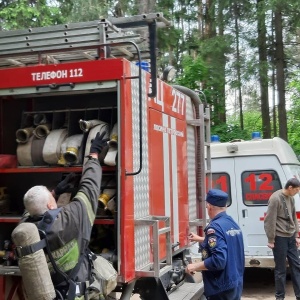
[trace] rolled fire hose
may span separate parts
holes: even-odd
[[[109,210],[112,214],[114,214],[116,210],[116,198],[115,196],[109,200],[107,204],[105,209]]]
[[[104,159],[104,164],[108,165],[109,166],[116,166],[117,147],[109,147],[108,151]]]
[[[31,136],[26,144],[19,144],[17,148],[17,157],[19,165],[24,166],[41,166],[45,165],[45,161],[43,159],[43,152],[42,154],[44,144],[45,142],[45,138],[43,139],[38,139],[34,136]]]
[[[24,144],[22,143],[18,144],[17,149],[17,158],[19,165],[24,166],[32,166],[34,165],[31,154],[32,148],[32,144],[34,136],[31,136],[28,141],[28,142]]]
[[[66,140],[61,144],[61,148],[60,159],[58,160],[58,164],[63,166],[67,165],[67,163],[65,159],[63,154],[66,152]]]
[[[83,134],[77,134],[71,136],[66,139],[65,143],[66,149],[64,153],[63,151],[63,156],[65,160],[67,163],[80,164],[82,163],[82,146]]]
[[[17,130],[16,133],[16,140],[18,144],[23,143],[23,144],[28,142],[29,138],[32,136],[34,129],[33,127],[28,127],[26,128],[22,128]]]
[[[91,129],[90,130],[87,140],[84,155],[85,156],[89,155],[91,144],[91,142],[95,137],[98,132],[100,132],[100,134],[104,132],[106,132],[104,138],[108,138],[109,136],[109,126],[107,123],[100,121],[101,123],[98,125],[97,125]],[[84,164],[86,162],[87,158],[85,158],[84,160]]]
[[[19,258],[19,266],[28,300],[35,300],[39,299],[48,300],[53,300],[56,296],[55,290],[53,285],[43,249],[41,249],[33,253]],[[40,241],[40,238],[37,227],[32,223],[21,223],[13,230],[12,235],[12,239],[17,247],[22,247],[36,243]]]
[[[46,138],[37,138],[34,136],[33,138],[31,150],[31,158],[34,166],[42,166],[46,165],[46,164],[43,158],[43,149],[45,142]]]
[[[118,131],[117,123],[116,123],[113,128],[110,134],[109,148],[107,153],[104,159],[104,164],[111,166],[115,166],[116,164],[116,159],[118,147],[118,134],[117,129]]]
[[[84,120],[80,119],[79,122],[80,129],[84,132],[88,132],[89,130],[97,125],[99,125],[103,123],[102,121],[97,119],[89,120]]]
[[[51,164],[57,164],[59,159],[60,159],[61,153],[61,145],[67,137],[68,133],[67,129],[55,129],[50,132],[50,133],[46,138],[46,140],[43,149],[43,158],[46,163]]]
[[[34,134],[36,138],[40,138],[40,139],[45,137],[50,133],[51,127],[52,127],[50,123],[46,123],[48,124],[43,124],[39,125],[34,129],[33,134]]]
[[[115,123],[112,130],[110,134],[109,146],[113,147],[117,147],[118,143],[118,125],[119,124]]]

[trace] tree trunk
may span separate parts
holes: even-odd
[[[282,13],[280,7],[277,7],[274,14],[274,23],[275,31],[276,45],[275,49],[276,69],[276,76],[278,95],[278,109],[279,131],[279,137],[287,141],[288,140],[287,133],[287,118],[286,113],[285,90],[285,75],[284,66],[285,68],[284,55],[283,41],[282,30]]]
[[[270,116],[269,109],[268,86],[268,65],[267,58],[266,37],[265,14],[264,0],[257,0],[257,16],[258,24],[257,22],[258,28],[258,41],[259,63],[259,78],[261,98],[261,104],[262,124],[263,138],[271,138],[271,133]]]
[[[215,12],[214,1],[212,0],[206,0],[205,3],[205,10],[203,16],[204,23],[204,27],[203,32],[204,32],[203,39],[207,40],[216,36],[215,21]],[[220,124],[219,113],[219,101],[218,97],[215,95],[211,97],[212,109],[212,115],[211,119],[213,124],[215,125]],[[205,60],[207,65],[209,66],[213,60],[214,58],[212,53],[208,53],[210,54],[206,54]],[[202,81],[202,88],[204,91],[207,87],[206,81]]]
[[[276,107],[276,80],[275,61],[275,46],[274,27],[274,12],[272,12],[272,26],[271,24],[272,30],[272,36],[271,34],[272,42],[272,50],[271,48],[272,56],[272,75],[271,79],[272,93],[272,107],[273,105],[272,112],[273,132],[273,136],[277,136],[277,119],[276,114],[277,116]]]
[[[139,14],[155,12],[155,8],[156,2],[155,0],[140,0],[136,2],[138,8],[138,12]]]
[[[226,74],[225,67],[226,69],[226,58],[224,52],[220,52],[219,57],[218,59],[220,63],[220,80],[218,88],[219,102],[218,104],[220,109],[219,110],[218,117],[221,123],[226,123],[226,98],[225,94],[226,94],[225,90]],[[223,15],[224,7],[224,0],[220,0],[218,4],[219,7],[218,12],[217,20],[218,34],[221,37],[225,36],[224,35],[224,13]]]
[[[239,36],[239,15],[240,15],[239,11],[239,7],[238,0],[235,0],[234,5],[234,10],[235,26],[235,30],[236,50],[236,67],[237,77],[238,87],[239,111],[240,123],[240,127],[243,131],[244,127],[243,110],[243,103],[241,85],[241,64],[240,55]]]
[[[214,18],[215,12],[213,0],[206,0],[206,10],[204,16],[205,27],[204,30],[204,38],[207,39],[215,36],[216,34],[215,28],[214,25]]]
[[[197,3],[198,11],[198,15],[197,19],[198,23],[199,37],[200,39],[204,34],[204,29],[203,22],[204,24],[203,19],[204,19],[203,12],[203,5],[202,0],[198,0]]]

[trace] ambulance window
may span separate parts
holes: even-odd
[[[212,173],[212,188],[219,189],[220,189],[227,193],[228,195],[227,207],[228,206],[230,206],[232,202],[231,198],[230,183],[230,178],[229,174],[225,173]],[[208,180],[208,177],[207,178]]]
[[[272,193],[280,189],[281,189],[281,183],[278,174],[273,170],[267,170],[261,171],[247,171],[242,173],[242,184],[243,200],[244,204],[249,206],[262,205],[267,205],[270,197]]]

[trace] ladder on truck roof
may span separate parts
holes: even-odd
[[[75,60],[93,60],[101,58],[114,57],[125,57],[129,60],[138,60],[136,50],[131,42],[136,43],[139,47],[142,59],[146,59],[150,58],[151,46],[151,25],[155,24],[155,28],[169,26],[172,24],[164,18],[162,13],[150,13],[129,17],[123,17],[117,18],[111,17],[104,19],[86,22],[82,22],[19,30],[4,31],[0,32],[0,67],[15,66],[23,66],[33,64],[49,62],[58,63]],[[149,29],[149,37],[142,35]]]
[[[152,91],[149,97],[155,97],[156,93],[156,59],[157,55],[156,42],[156,33],[157,27],[167,27],[172,24],[164,18],[162,13],[150,13],[128,17],[119,17],[121,18],[110,17],[99,20],[35,28],[31,28],[24,30],[18,30],[4,31],[0,32],[0,68],[15,67],[22,67],[39,64],[57,64],[67,62],[87,60],[94,60],[110,58],[118,58],[122,57],[132,61],[138,61],[141,65],[141,60],[150,60],[151,80]]]

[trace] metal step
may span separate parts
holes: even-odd
[[[154,277],[158,278],[172,269],[172,259],[171,236],[170,217],[164,216],[147,216],[147,217],[135,220],[135,226],[152,226],[153,240],[152,250],[153,252],[153,262],[145,262],[145,266],[141,269],[136,269],[135,273],[137,277]],[[159,242],[160,235],[165,235],[166,239],[166,259],[165,263],[160,263],[159,250],[160,240]],[[159,222],[164,222],[165,226],[163,228],[159,228]]]
[[[184,284],[179,287],[169,295],[169,300],[195,300],[206,299],[203,295],[204,289],[203,282],[197,283],[193,283],[185,282]]]

